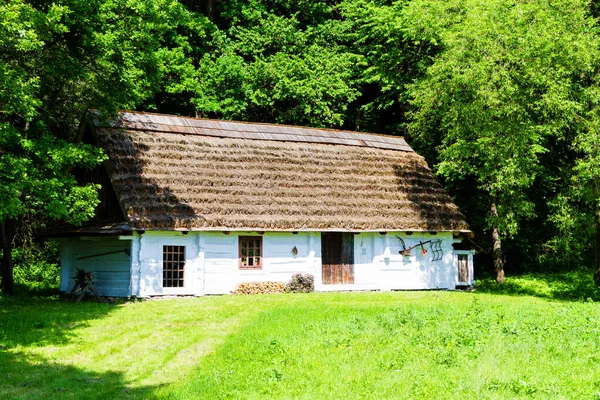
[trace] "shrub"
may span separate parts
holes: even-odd
[[[310,274],[302,274],[298,273],[294,274],[289,282],[286,286],[286,292],[303,293],[308,293],[314,291],[314,276]]]
[[[260,294],[283,293],[286,291],[286,286],[283,282],[268,281],[264,282],[250,282],[240,283],[232,292],[232,294],[240,295],[243,294]]]
[[[58,261],[58,244],[51,242],[47,242],[41,245],[31,246],[24,248],[13,248],[14,274],[15,285],[20,287],[28,292],[35,293],[43,293],[57,291],[59,287],[59,283],[60,269]]]

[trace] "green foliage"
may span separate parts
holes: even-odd
[[[201,59],[199,68],[197,94],[193,100],[199,115],[211,117],[316,126],[342,126],[348,106],[359,94],[353,84],[357,58],[338,42],[338,27],[318,12],[330,13],[331,9],[325,2],[280,2],[272,3],[250,2],[231,2],[224,6],[223,16],[227,16],[228,21],[237,22],[213,33],[211,45],[213,50]],[[295,13],[291,11],[297,3],[301,6]]]
[[[376,0],[345,0],[340,5],[341,13],[347,26],[346,31],[346,39],[352,42],[351,48],[360,58],[358,82],[362,98],[353,106],[358,109],[355,124],[363,129],[376,132],[395,133],[404,133],[405,114],[408,109],[409,92],[406,90],[406,86],[422,75],[432,56],[437,50],[435,44],[422,40],[416,40],[407,33],[409,24],[404,15],[404,10],[409,1],[388,2]]]
[[[13,259],[15,263],[14,277],[16,285],[31,294],[50,293],[54,293],[58,292],[59,286],[60,267],[58,261],[59,251],[57,243],[48,242],[41,246],[39,245],[32,248],[18,248],[13,250]]]
[[[25,214],[40,212],[52,219],[63,219],[69,222],[78,224],[92,216],[98,201],[96,192],[98,188],[97,185],[78,186],[70,171],[74,165],[90,166],[101,162],[104,158],[102,152],[89,146],[68,143],[43,132],[35,139],[27,138],[7,123],[0,123],[1,148],[4,150],[0,156],[0,184],[5,188],[0,195],[0,221],[10,218],[15,219]]]
[[[207,21],[190,13],[177,0],[158,0],[150,2],[138,0],[62,0],[57,2],[16,0],[0,4],[0,85],[0,184],[0,222],[3,228],[6,220],[32,219],[33,215],[79,224],[93,216],[98,200],[98,184],[80,186],[72,174],[73,168],[92,168],[105,159],[101,151],[77,141],[77,129],[90,108],[98,109],[101,117],[110,115],[120,108],[134,108],[161,90],[173,93],[185,93],[196,74],[190,55],[199,51],[199,42]],[[11,243],[14,232],[7,232],[7,241]],[[3,288],[11,292],[8,278]]]
[[[540,263],[545,266],[546,271],[570,270],[570,269],[593,264],[594,251],[593,240],[595,233],[593,216],[584,202],[578,202],[573,198],[562,194],[550,202],[550,213],[548,217],[552,231],[552,235],[548,241],[544,243],[543,250],[540,255]]]
[[[593,212],[600,209],[600,111],[596,108],[600,103],[600,91],[597,80],[588,91],[589,104],[592,108],[589,113],[590,118],[585,130],[579,131],[574,143],[575,148],[579,155],[574,168],[573,189],[576,195],[592,208]]]
[[[0,14],[6,16],[0,23],[0,85],[5,89],[0,94],[1,113],[0,118],[0,185],[5,189],[0,196],[0,221],[33,212],[41,212],[53,219],[62,219],[78,224],[92,216],[97,203],[96,186],[79,187],[70,172],[74,166],[90,168],[105,159],[100,150],[77,143],[71,143],[79,123],[90,107],[98,108],[104,113],[114,112],[119,108],[132,108],[162,88],[172,91],[183,91],[192,66],[191,59],[180,55],[194,52],[189,35],[202,35],[201,24],[175,0],[163,0],[151,2],[117,0],[67,1],[49,4],[34,4],[21,0],[0,4]]]
[[[437,166],[439,173],[451,182],[473,177],[477,183],[477,188],[487,199],[498,203],[498,218],[489,215],[488,224],[498,226],[505,235],[516,235],[521,220],[535,216],[534,204],[528,193],[540,171],[540,156],[548,150],[548,138],[564,139],[583,128],[581,118],[586,112],[585,91],[588,84],[585,77],[594,73],[598,58],[598,43],[594,21],[587,16],[587,4],[581,0],[557,3],[486,1],[473,0],[466,2],[413,2],[407,10],[409,20],[414,21],[415,36],[437,43],[442,47],[441,53],[428,69],[426,77],[411,88],[416,108],[411,127],[420,140],[438,145],[440,162]]]

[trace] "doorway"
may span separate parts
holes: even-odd
[[[354,233],[330,232],[322,232],[321,236],[322,270],[322,284],[354,284]]]

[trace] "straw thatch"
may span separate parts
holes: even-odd
[[[468,229],[464,217],[441,187],[422,157],[415,154],[401,138],[320,129],[188,119],[168,116],[128,113],[109,126],[96,123],[95,137],[110,157],[107,164],[111,181],[131,226],[141,229],[193,229],[311,230],[386,231],[390,230],[461,231]]]

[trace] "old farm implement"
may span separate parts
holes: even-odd
[[[101,301],[99,294],[95,288],[92,280],[93,276],[91,272],[86,271],[78,268],[75,277],[75,285],[71,291],[70,294],[77,303],[89,292],[97,301]]]
[[[432,261],[438,261],[442,260],[443,256],[443,251],[441,247],[442,241],[440,240],[430,240],[422,242],[422,241],[415,245],[407,248],[404,240],[400,237],[396,236],[400,242],[402,249],[398,252],[404,256],[411,256],[411,250],[420,247],[421,249],[421,253],[424,257],[428,252],[428,251],[425,247],[426,244],[430,244],[430,248],[432,255]]]

